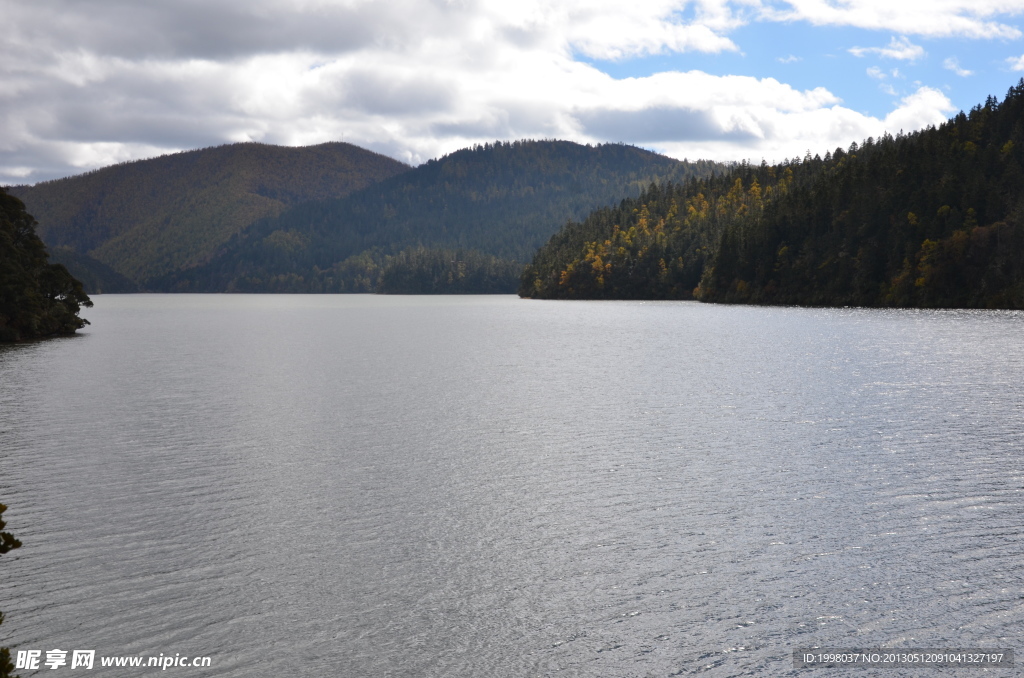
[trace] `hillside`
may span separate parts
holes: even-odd
[[[279,214],[288,207],[304,201],[338,197],[408,170],[407,165],[349,144],[331,143],[299,148],[243,143],[180,153],[116,165],[77,176],[26,186],[11,187],[9,192],[21,198],[39,222],[38,232],[48,246],[85,254],[135,282],[205,263],[232,237],[260,219]]]
[[[708,162],[682,162],[634,147],[614,144],[591,147],[564,141],[523,141],[489,144],[455,152],[340,199],[304,203],[258,223],[232,239],[213,260],[205,265],[148,281],[150,288],[172,291],[245,291],[340,292],[373,290],[382,270],[397,263],[393,258],[406,251],[404,261],[441,260],[440,250],[462,251],[485,268],[523,262],[567,220],[581,218],[596,207],[617,202],[624,196],[636,195],[649,183],[709,176],[724,166]],[[502,260],[483,265],[488,256]]]
[[[35,231],[35,222],[21,201],[0,188],[0,342],[16,341],[62,334],[71,334],[88,323],[77,314],[82,306],[92,306],[92,302],[84,292],[81,283],[74,279],[62,265],[49,263],[45,247]]]
[[[887,135],[819,156],[798,159],[775,166],[742,165],[715,179],[656,187],[614,209],[597,210],[581,222],[569,224],[539,251],[521,279],[521,296],[561,298],[699,298],[705,301],[768,304],[1024,308],[1024,79],[1000,102],[993,98],[938,127],[896,137]]]
[[[108,266],[86,255],[67,247],[56,247],[49,250],[50,261],[65,266],[71,275],[82,283],[85,290],[90,294],[117,293],[130,293],[140,291],[139,285],[118,273]]]

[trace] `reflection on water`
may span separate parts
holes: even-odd
[[[548,302],[489,297],[104,295],[86,315],[94,323],[80,337],[0,348],[0,486],[10,528],[26,545],[0,562],[4,629],[21,649],[95,649],[98,655],[210,655],[214,666],[189,675],[662,676],[706,670],[712,675],[788,675],[794,646],[1017,647],[1024,628],[1024,456],[1024,314],[1009,312],[768,309],[678,302]],[[103,676],[138,675],[138,671],[106,669]]]

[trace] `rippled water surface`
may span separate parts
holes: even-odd
[[[1004,647],[1024,649],[1024,314],[1009,312],[770,309],[669,302],[544,302],[495,297],[105,295],[85,315],[94,323],[77,337],[0,348],[0,500],[9,505],[8,526],[26,545],[0,560],[0,600],[7,643],[25,649],[95,649],[98,655],[209,655],[212,668],[169,670],[181,676],[549,676],[788,675],[795,647]],[[139,670],[96,669],[95,675],[138,676]]]

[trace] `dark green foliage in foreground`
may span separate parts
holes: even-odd
[[[22,545],[20,541],[16,539],[13,535],[3,530],[6,526],[6,522],[2,519],[3,513],[9,508],[5,505],[0,503],[0,555],[5,554],[14,549],[18,548]]]
[[[13,674],[15,667],[12,661],[9,649],[5,647],[0,647],[0,678],[15,678],[15,674]],[[2,624],[4,617],[2,613],[0,613],[0,624]]]
[[[10,533],[3,531],[6,523],[3,519],[3,514],[7,508],[5,504],[0,504],[0,555],[5,554],[14,549],[18,548],[22,545],[20,541],[13,537]],[[0,678],[13,678],[14,665],[11,659],[9,649],[5,647],[0,648]],[[2,625],[5,616],[0,612],[0,625]]]
[[[523,262],[569,218],[581,218],[593,209],[638,193],[652,181],[683,180],[696,176],[708,176],[722,165],[708,162],[682,162],[637,148],[618,144],[593,147],[562,141],[526,141],[492,144],[461,150],[342,198],[306,203],[259,223],[235,237],[209,263],[153,279],[146,284],[153,289],[171,291],[363,291],[384,257],[411,250],[475,251],[509,261]],[[412,267],[406,277],[422,279],[421,258],[403,257]],[[484,287],[466,292],[490,290],[491,282],[482,283]]]
[[[61,334],[71,334],[88,323],[78,316],[81,306],[93,306],[80,283],[72,277],[63,265],[48,263],[48,256],[44,245],[35,232],[35,222],[21,201],[0,188],[0,341],[15,341]]]
[[[557,298],[697,298],[714,302],[819,305],[1024,308],[1024,84],[1022,80],[1001,103],[993,98],[938,127],[896,137],[887,135],[842,149],[773,166],[739,165],[726,175],[688,183],[651,187],[640,198],[594,213],[581,223],[570,223],[539,251],[521,279],[520,295]]]

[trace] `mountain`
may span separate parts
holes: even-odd
[[[937,127],[895,137],[887,135],[819,156],[797,159],[773,166],[741,164],[726,174],[703,180],[654,188],[614,209],[597,210],[581,222],[569,224],[538,252],[521,278],[520,295],[553,298],[696,298],[714,302],[846,306],[1024,308],[1024,79],[1000,102],[993,98]]]
[[[453,276],[466,275],[465,266],[482,266],[480,281],[500,269],[523,262],[568,219],[581,218],[596,207],[617,202],[624,196],[636,195],[649,183],[709,176],[725,167],[712,162],[682,162],[634,147],[617,144],[587,146],[565,141],[523,141],[488,144],[464,149],[340,198],[304,203],[259,222],[233,237],[208,263],[146,281],[150,288],[169,291],[334,292],[374,290],[383,270],[400,265],[422,266],[430,259],[430,280],[441,274],[434,265],[448,260]],[[427,280],[419,274],[407,276],[399,287],[407,291],[411,280]],[[443,252],[465,252],[459,261]],[[514,282],[509,282],[501,290],[514,292]]]
[[[78,316],[81,306],[92,306],[92,302],[84,292],[81,283],[74,279],[62,265],[49,263],[44,243],[35,232],[35,220],[26,212],[24,203],[0,188],[0,341],[16,341],[62,334],[71,334],[88,323]]]
[[[260,219],[280,214],[288,207],[306,201],[341,196],[409,170],[408,166],[386,157],[342,142],[295,148],[253,143],[242,143],[179,153],[107,167],[77,176],[26,186],[11,187],[8,191],[22,199],[39,222],[39,234],[51,248],[64,248],[97,261],[136,283],[155,276],[205,263],[230,239]]]

